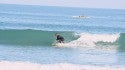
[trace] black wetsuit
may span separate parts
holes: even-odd
[[[57,34],[57,39],[56,39],[59,43],[63,43],[64,42],[64,38],[62,36],[58,35]]]

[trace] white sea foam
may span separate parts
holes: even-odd
[[[76,64],[64,63],[50,64],[41,64],[26,62],[15,62],[4,61],[0,62],[0,70],[125,70],[125,68],[122,64],[122,66],[114,65],[116,66],[104,66],[90,65],[82,65]]]
[[[108,49],[117,49],[117,45],[114,45],[112,43],[116,42],[120,35],[118,34],[92,34],[86,33],[82,33],[78,35],[81,37],[76,40],[72,41],[68,43],[61,44],[57,44],[57,46],[61,47],[65,47],[63,46],[68,47],[84,47],[95,48],[99,47],[97,48],[101,47],[105,47],[104,46],[108,47]],[[103,45],[105,44],[97,45],[98,42],[101,42],[106,43],[104,42],[109,43],[113,45],[109,45],[110,44],[106,45],[107,44]]]

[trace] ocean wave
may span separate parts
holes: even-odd
[[[94,42],[95,43],[100,42],[109,42],[113,43],[114,42],[119,38],[119,34],[92,34],[86,33],[82,33],[81,35],[80,33],[80,38],[69,43],[76,45],[81,45],[82,46],[86,44],[86,46],[95,46]]]
[[[65,37],[67,42],[70,41],[74,40],[75,39],[76,39],[73,35],[74,32],[68,31],[49,31],[35,30],[28,29],[24,30],[26,29],[22,30],[10,29],[6,30],[2,29],[4,30],[0,30],[0,44],[7,45],[12,45],[27,46],[51,46],[51,44],[55,41],[56,37],[54,36],[56,32],[57,33],[58,33],[64,36]]]
[[[116,51],[124,51],[125,49],[124,44],[125,46],[124,41],[125,43],[125,34],[124,33],[114,34],[96,34],[84,33],[80,33],[82,34],[78,34],[79,38],[75,40],[71,41],[67,43],[60,43],[62,44],[59,43],[55,44],[57,48],[58,47],[65,47],[80,48],[78,47],[82,48],[81,47],[85,49],[85,48],[90,49],[99,49],[103,50]]]
[[[122,66],[118,65],[115,65],[113,66],[114,65],[110,66],[106,65],[102,66],[92,65],[82,65],[76,64],[64,63],[50,64],[41,64],[26,62],[15,62],[5,61],[1,61],[0,64],[0,70],[125,70],[125,68],[122,64]]]
[[[58,46],[61,47],[70,47],[74,48],[79,47],[86,47],[99,49],[116,50],[125,50],[124,44],[125,40],[125,33],[111,34],[98,34],[84,33],[76,34],[75,32],[69,31],[50,31],[34,30],[28,29],[20,30],[11,29],[7,30],[0,30],[0,44],[5,45],[19,45],[24,46],[22,45],[29,46],[52,46],[52,44],[54,44],[56,40],[55,41],[56,37],[53,35],[56,33],[58,33],[65,37],[65,43],[63,44],[55,44],[58,48]]]

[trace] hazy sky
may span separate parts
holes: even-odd
[[[31,5],[35,5],[50,6],[61,6],[76,7],[82,7],[97,8],[106,8],[121,9],[125,9],[125,0],[0,0],[0,3],[4,3],[15,4],[20,4]]]

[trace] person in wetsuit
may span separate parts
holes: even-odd
[[[56,34],[54,35],[58,38],[57,39],[56,38],[57,42],[62,43],[64,43],[64,37],[58,34]]]

